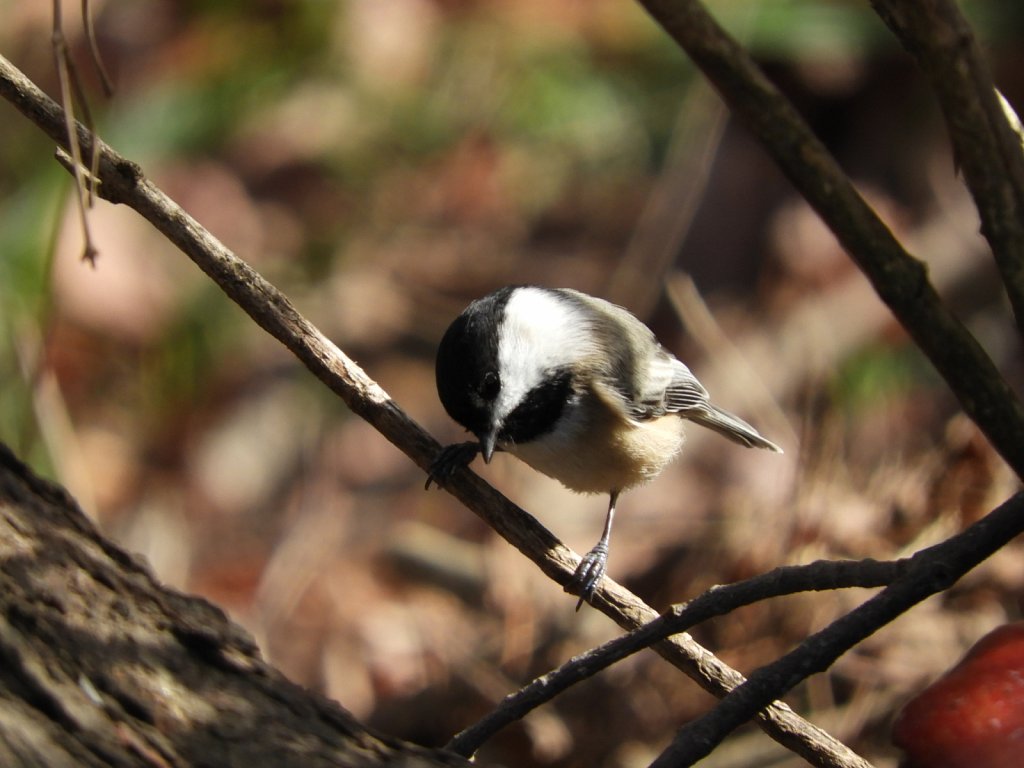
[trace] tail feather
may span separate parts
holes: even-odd
[[[783,453],[782,449],[774,443],[761,436],[754,427],[738,417],[711,404],[707,404],[705,408],[681,413],[687,418],[724,436],[733,441],[748,447],[764,449],[779,453]]]

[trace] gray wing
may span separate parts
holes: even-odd
[[[608,404],[629,419],[642,422],[673,414],[701,424],[740,444],[781,452],[779,447],[762,437],[751,425],[711,403],[707,392],[687,366],[663,348],[649,329],[629,312],[609,302],[563,288],[562,294],[571,297],[590,312],[593,332],[602,342],[597,346],[604,353],[598,357],[600,387],[595,390]]]
[[[708,393],[687,366],[659,346],[654,348],[643,371],[638,372],[637,381],[638,387],[628,408],[630,416],[639,421],[654,419],[670,413],[685,415],[690,411],[706,409],[710,406]]]
[[[733,441],[749,447],[757,447],[782,453],[778,446],[761,436],[754,427],[738,417],[712,404],[707,392],[687,366],[659,346],[651,357],[644,388],[629,409],[631,417],[639,421],[647,420],[673,413],[713,430]]]

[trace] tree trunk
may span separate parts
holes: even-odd
[[[161,586],[147,566],[103,537],[63,489],[37,477],[0,442],[0,766],[120,766],[262,766],[403,766],[469,766],[462,758],[371,733],[339,705],[289,682],[262,659],[252,639],[211,603]]]

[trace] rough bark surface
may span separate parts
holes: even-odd
[[[63,489],[36,476],[0,443],[0,766],[70,766],[325,766],[467,766],[462,758],[371,733],[339,705],[294,685],[261,658],[251,638],[211,603],[163,587],[144,564],[103,537]]]

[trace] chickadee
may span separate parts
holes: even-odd
[[[693,421],[743,445],[782,452],[744,421],[710,403],[708,394],[687,366],[665,350],[641,321],[619,306],[571,289],[507,286],[471,303],[445,332],[436,355],[436,381],[440,399],[449,415],[479,439],[446,447],[431,468],[427,483],[443,484],[458,467],[468,465],[479,452],[488,464],[496,450],[506,451],[577,492],[611,494],[602,537],[582,560],[566,589],[580,594],[577,610],[589,598],[606,570],[610,534],[619,493],[655,478],[681,450],[684,440],[683,419]]]

